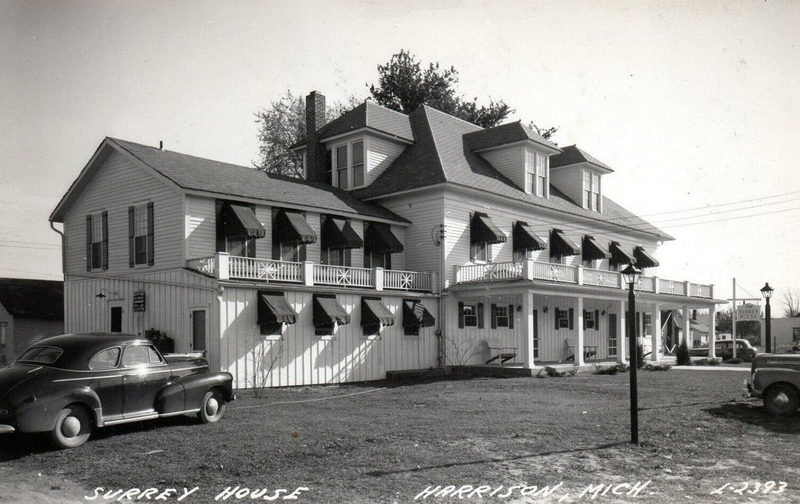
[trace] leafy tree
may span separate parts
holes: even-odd
[[[302,96],[293,94],[290,89],[283,97],[270,103],[270,105],[259,110],[255,114],[255,121],[258,126],[258,133],[259,149],[258,160],[253,163],[256,168],[267,172],[296,177],[301,177],[303,168],[302,156],[290,150],[289,147],[303,139],[306,132],[305,107],[305,100]],[[326,107],[326,120],[330,121],[358,105],[360,101],[352,95],[346,102],[334,102]]]

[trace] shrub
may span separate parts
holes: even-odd
[[[568,370],[567,370],[566,374],[567,374],[570,376],[575,376],[578,372],[578,368],[572,368]]]
[[[629,364],[620,362],[621,363],[617,363],[616,366],[615,366],[619,373],[620,372],[625,372],[629,371]]]
[[[730,364],[738,364],[742,362],[741,358],[738,357],[727,360],[726,362]]]
[[[721,358],[715,358],[704,358],[694,361],[693,364],[702,366],[703,365],[708,366],[712,366],[719,365],[721,362]]]
[[[637,368],[641,368],[644,364],[644,356],[643,347],[641,343],[637,343]]]
[[[678,348],[676,355],[677,365],[690,365],[691,361],[690,354],[687,343],[686,338],[683,338]]]
[[[644,368],[645,370],[652,371],[667,371],[671,369],[671,365],[662,363],[658,363],[652,364],[653,363],[648,363]]]
[[[614,375],[618,373],[619,369],[620,368],[616,365],[612,366],[596,366],[596,368],[593,372],[593,374],[602,375]]]
[[[544,369],[545,373],[550,377],[561,377],[565,376],[566,373],[555,368],[550,366],[546,366]]]

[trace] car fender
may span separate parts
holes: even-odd
[[[57,415],[62,409],[71,404],[77,403],[85,405],[90,411],[97,426],[101,426],[102,410],[100,401],[96,393],[87,386],[50,391],[44,394],[29,396],[16,406],[15,411],[16,423],[20,432],[46,432],[54,429]]]
[[[791,384],[800,390],[800,373],[796,370],[784,368],[758,368],[752,376],[753,387],[754,391],[759,394],[763,394],[764,390],[771,385],[775,383],[782,382]]]
[[[169,384],[160,390],[157,396],[155,404],[156,410],[159,414],[175,413],[191,408],[191,406],[187,407],[186,400],[185,385],[179,381],[174,381]]]
[[[177,380],[184,386],[186,394],[186,409],[201,408],[201,402],[206,392],[216,387],[223,389],[225,394],[225,400],[229,401],[233,400],[232,387],[232,374],[225,372],[218,372],[214,373],[201,373],[185,376]]]

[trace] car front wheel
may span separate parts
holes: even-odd
[[[197,415],[203,423],[217,423],[223,416],[226,404],[224,397],[217,388],[206,393],[203,399],[200,411]]]
[[[770,414],[778,416],[787,416],[796,413],[800,407],[800,395],[795,388],[787,384],[783,384],[779,383],[768,388],[764,395],[764,404],[766,409]]]
[[[75,448],[81,446],[89,439],[92,429],[92,423],[91,416],[85,408],[79,405],[71,405],[61,410],[56,417],[55,427],[51,432],[51,438],[54,444],[60,448]]]

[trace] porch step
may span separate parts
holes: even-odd
[[[501,365],[511,360],[516,358],[517,354],[515,353],[499,353],[486,361],[486,364],[489,364],[499,359]]]

